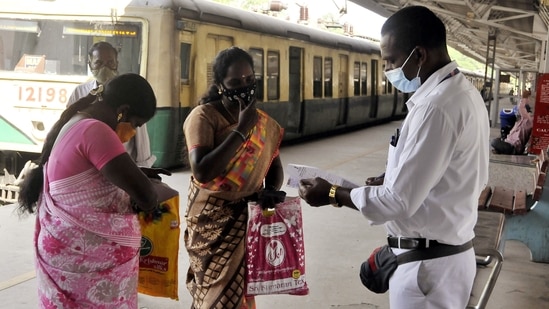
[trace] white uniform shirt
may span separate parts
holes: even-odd
[[[356,188],[351,191],[352,201],[372,224],[385,224],[388,234],[393,236],[420,237],[437,240],[443,243],[457,245],[467,242],[474,237],[473,229],[477,219],[478,197],[487,184],[488,178],[489,150],[489,120],[485,104],[477,89],[460,73],[444,80],[457,66],[456,62],[451,62],[431,75],[412,96],[407,103],[409,112],[403,123],[396,147],[390,145],[384,182],[383,186],[369,186]]]
[[[67,107],[71,105],[79,99],[88,95],[90,91],[98,87],[97,80],[93,79],[89,81],[79,85],[75,88],[69,99],[67,103]]]
[[[146,124],[144,124],[136,129],[136,135],[126,143],[123,144],[126,150],[138,166],[147,167],[151,167],[156,160],[156,156],[151,153],[149,137]],[[69,98],[67,105],[68,107],[79,99],[88,95],[90,91],[98,87],[96,80],[92,80],[77,86]]]

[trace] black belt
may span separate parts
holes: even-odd
[[[387,236],[388,245],[393,248],[408,249],[423,249],[444,245],[435,240],[430,240],[423,238],[396,237]]]
[[[398,264],[404,264],[412,261],[432,259],[455,254],[463,252],[473,247],[472,241],[469,241],[461,245],[451,245],[440,243],[434,240],[428,240],[424,238],[391,237],[388,237],[388,243],[390,247],[405,249],[416,249],[396,256]]]

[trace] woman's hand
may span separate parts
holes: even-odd
[[[256,101],[255,97],[248,105],[241,98],[237,98],[240,106],[240,109],[238,121],[237,130],[247,136],[248,132],[252,130],[255,126],[258,120],[258,117],[256,107]]]

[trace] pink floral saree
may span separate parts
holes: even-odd
[[[45,176],[43,193],[39,202],[35,233],[36,262],[40,308],[137,308],[137,289],[139,254],[141,234],[137,215],[132,212],[127,194],[104,178],[98,170],[92,169],[67,178],[49,183],[46,164],[44,171]]]

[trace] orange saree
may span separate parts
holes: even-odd
[[[193,297],[193,308],[253,308],[253,298],[245,300],[245,238],[247,226],[248,208],[246,198],[262,188],[264,179],[274,158],[278,156],[283,130],[275,121],[262,111],[258,110],[258,120],[249,137],[234,154],[223,174],[207,183],[199,183],[192,177],[188,197],[188,204],[185,216],[187,225],[185,233],[185,245],[191,261],[187,276],[187,287]],[[234,127],[227,123],[221,115],[210,105],[202,105],[194,109],[189,117],[202,120],[209,118],[205,123],[217,123],[213,144],[216,145],[224,140]],[[211,141],[211,137],[199,137],[205,132],[204,121],[189,121],[184,127],[188,146],[203,145],[204,141]]]

